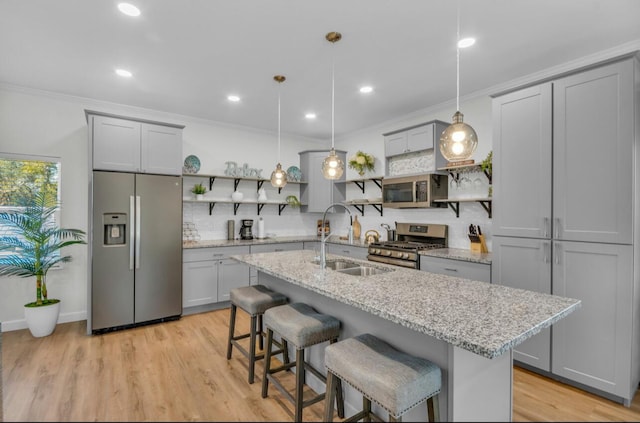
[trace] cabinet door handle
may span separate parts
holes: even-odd
[[[549,263],[550,258],[549,257],[550,244],[546,242],[544,243],[543,244],[543,262],[545,263]]]
[[[555,218],[554,221],[555,221],[554,228],[554,234],[555,232],[554,238],[559,238],[559,234],[560,220],[559,218]]]
[[[550,220],[549,217],[544,217],[543,219],[544,233],[543,237],[549,237],[549,224]]]
[[[554,246],[554,261],[556,265],[560,265],[559,252],[560,249],[559,244],[555,243]]]
[[[458,269],[452,268],[444,268],[444,270],[455,272],[458,272]]]

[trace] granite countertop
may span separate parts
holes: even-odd
[[[390,272],[363,277],[348,275],[328,269],[322,271],[317,264],[312,263],[315,253],[309,249],[283,252],[234,255],[230,257],[254,267],[263,272],[304,288],[439,339],[487,358],[495,358],[564,317],[581,305],[579,300],[459,278],[349,258],[347,260],[374,267],[392,269]],[[327,254],[327,259],[347,259],[342,256]]]
[[[451,259],[486,264],[492,264],[492,257],[491,252],[483,253],[473,252],[467,249],[451,248],[439,248],[435,249],[431,249],[420,252],[420,255]]]

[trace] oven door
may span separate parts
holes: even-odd
[[[399,266],[416,269],[420,268],[419,267],[419,261],[401,259],[377,255],[373,254],[369,254],[367,257],[368,260],[371,261]]]

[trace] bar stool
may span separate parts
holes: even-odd
[[[273,382],[274,386],[295,406],[294,421],[298,422],[302,421],[302,409],[322,400],[326,397],[326,391],[305,401],[303,397],[303,387],[305,383],[305,370],[309,371],[326,384],[326,374],[321,373],[309,363],[304,361],[304,352],[306,348],[328,341],[332,344],[337,342],[340,329],[340,321],[334,317],[320,313],[307,304],[301,303],[294,303],[270,308],[264,314],[264,321],[267,333],[264,372],[262,383],[262,397],[267,398],[269,382]],[[274,332],[279,334],[284,345],[292,344],[296,350],[296,362],[286,363],[272,370],[271,365],[272,346],[274,342]],[[296,367],[295,395],[292,396],[274,375],[279,372],[289,370]],[[344,417],[344,405],[341,388],[337,395],[338,413],[339,417]],[[335,395],[332,400],[336,399]]]
[[[325,350],[325,365],[328,371],[324,421],[331,422],[333,415],[333,400],[337,390],[342,388],[339,384],[341,380],[347,383],[363,394],[363,410],[343,421],[348,422],[361,420],[370,421],[371,417],[382,419],[371,411],[371,400],[389,412],[389,421],[402,421],[402,415],[415,406],[427,400],[428,421],[439,421],[439,412],[438,395],[441,389],[441,369],[430,361],[401,352],[372,334],[362,334],[355,337],[346,339],[328,346]]]
[[[259,346],[262,351],[263,347],[263,323],[262,318],[265,311],[272,307],[286,304],[288,300],[286,296],[270,289],[263,285],[254,285],[235,288],[230,290],[230,313],[229,332],[227,350],[227,360],[231,359],[233,346],[235,346],[243,355],[249,359],[249,365],[248,384],[254,383],[255,365],[256,361],[264,358],[264,353],[256,354],[256,336],[259,340]],[[236,315],[238,307],[250,315],[251,320],[249,333],[235,335],[235,331]],[[250,344],[249,351],[245,350],[237,341],[250,337]],[[280,344],[276,344],[281,348],[273,354],[283,353],[284,361],[288,363],[288,351]]]

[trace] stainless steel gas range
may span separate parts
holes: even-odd
[[[417,269],[420,267],[420,261],[419,252],[424,250],[436,248],[446,248],[448,245],[448,226],[440,224],[412,223],[402,223],[396,222],[396,234],[397,240],[393,241],[384,241],[369,244],[367,260]]]

